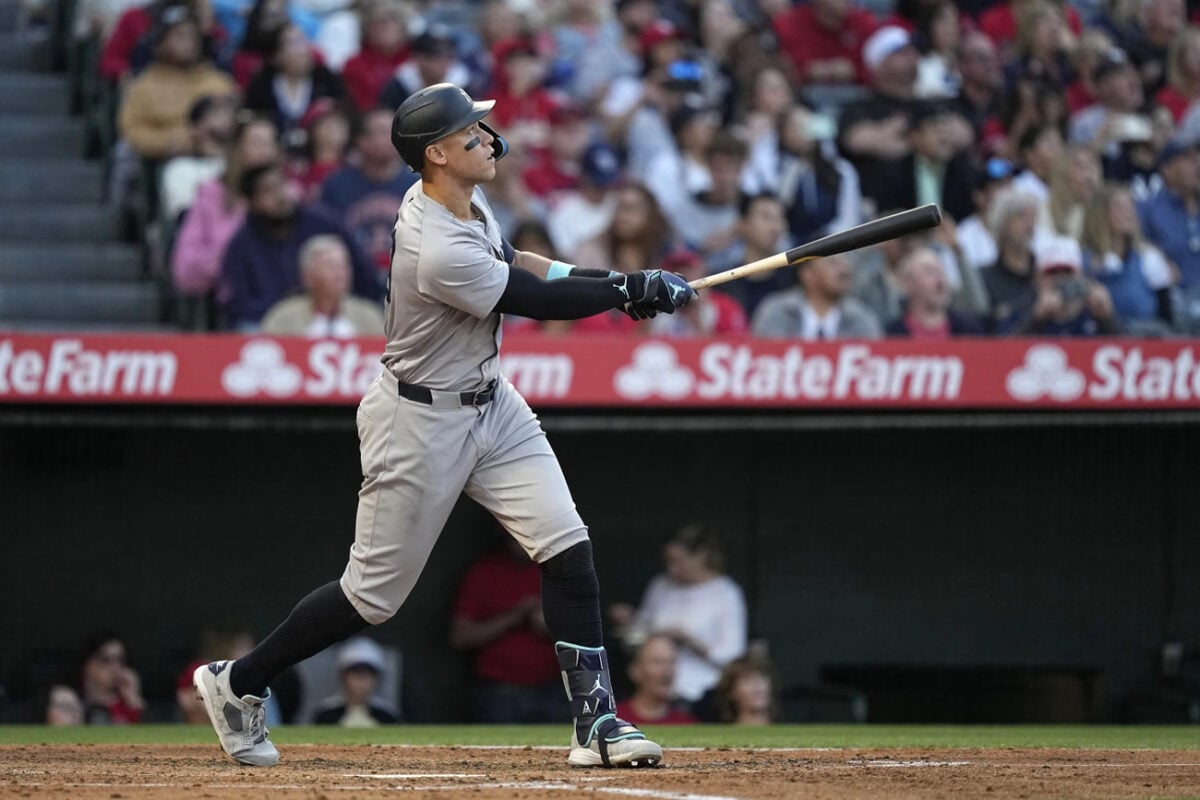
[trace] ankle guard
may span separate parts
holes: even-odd
[[[644,734],[635,727],[617,717],[606,651],[603,647],[591,648],[559,641],[555,646],[558,659],[576,728],[576,739],[581,747],[590,747],[594,740],[605,765],[609,764],[607,749],[609,743],[629,739],[645,739]]]

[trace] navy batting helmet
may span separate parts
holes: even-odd
[[[420,90],[405,100],[396,111],[393,120],[391,138],[394,147],[413,171],[418,172],[423,168],[425,147],[476,122],[493,137],[492,147],[495,159],[501,159],[508,151],[508,143],[494,130],[480,121],[493,109],[495,101],[475,101],[461,88],[451,83],[438,83]]]

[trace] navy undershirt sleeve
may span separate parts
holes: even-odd
[[[515,315],[537,320],[570,320],[583,318],[622,306],[627,299],[620,287],[627,276],[598,278],[569,277],[551,281],[542,280],[527,270],[511,266],[506,287],[495,307],[495,312]]]

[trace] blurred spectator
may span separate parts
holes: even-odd
[[[522,37],[496,43],[492,52],[494,63],[491,88],[486,96],[496,101],[490,117],[493,124],[503,131],[515,149],[530,149],[533,156],[542,155],[549,146],[551,115],[561,104],[543,85],[547,76],[548,65],[531,38]]]
[[[1069,238],[1052,235],[1039,242],[1036,259],[1036,298],[1026,323],[1013,332],[1025,334],[1073,336],[1111,335],[1122,332],[1121,323],[1115,312],[1111,297],[1103,285],[1084,276],[1082,270],[1082,256],[1078,242]]]
[[[568,101],[557,101],[549,115],[550,130],[546,146],[540,153],[535,155],[530,167],[524,171],[523,178],[526,187],[534,194],[552,203],[556,202],[559,193],[578,189],[580,177],[581,160],[591,141],[592,133],[589,119],[584,109]]]
[[[939,0],[939,2],[924,5],[916,21],[916,35],[921,47],[921,52],[914,91],[915,97],[933,99],[947,99],[957,96],[960,83],[957,64],[961,38],[960,10],[952,0]]]
[[[1169,46],[1187,23],[1187,10],[1184,0],[1144,0],[1138,3],[1110,3],[1107,9],[1109,13],[1103,24],[1113,36],[1115,43],[1128,54],[1136,68],[1140,82],[1152,96],[1165,84]]]
[[[1003,69],[994,44],[987,36],[978,31],[968,31],[963,34],[957,60],[960,83],[952,108],[970,123],[980,150],[986,153],[994,152],[1005,133],[1000,122],[1004,89]]]
[[[298,26],[310,41],[316,35],[319,24],[315,17],[289,0],[218,0],[218,16],[229,31],[231,40],[238,43],[238,48],[231,61],[231,72],[239,86],[246,88],[252,79],[270,59],[275,46],[276,34],[289,22]]]
[[[1162,187],[1139,205],[1138,210],[1142,228],[1149,242],[1158,247],[1178,270],[1181,285],[1190,292],[1200,286],[1200,158],[1194,145],[1177,140],[1168,141],[1158,156],[1157,167],[1162,180]]]
[[[1023,169],[1014,179],[1013,188],[1033,196],[1040,209],[1049,202],[1049,182],[1054,166],[1062,158],[1063,142],[1059,130],[1051,125],[1031,128],[1024,133],[1018,143],[1018,156]]]
[[[459,588],[451,620],[450,644],[457,649],[474,651],[474,672],[477,679],[475,709],[476,721],[491,723],[524,723],[547,722],[560,718],[564,708],[561,677],[552,642],[548,635],[542,614],[539,569],[515,539],[504,533],[503,545],[474,563],[464,576]]]
[[[745,196],[740,200],[739,217],[734,244],[717,259],[709,260],[709,272],[718,272],[765,258],[783,250],[787,231],[783,204],[778,197],[767,191]],[[725,293],[736,300],[748,317],[752,317],[761,301],[771,293],[793,286],[795,278],[791,270],[781,269],[757,273],[722,285],[716,291]]]
[[[160,209],[164,217],[173,222],[194,203],[199,186],[220,174],[224,168],[224,158],[234,136],[236,101],[232,96],[214,97],[206,95],[196,100],[188,113],[188,124],[191,141],[189,152],[170,159],[163,167],[160,183]]]
[[[228,77],[202,58],[199,26],[184,5],[175,5],[163,9],[151,35],[154,46],[154,59],[146,69],[128,84],[121,103],[118,122],[122,136],[140,157],[159,160],[187,153],[191,145],[191,135],[188,128],[188,114],[196,100],[204,96],[229,96],[236,90]]]
[[[222,175],[203,184],[198,188],[195,201],[183,216],[170,256],[173,280],[176,291],[184,295],[206,295],[216,286],[226,245],[245,220],[245,200],[240,189],[241,176],[245,169],[272,163],[280,157],[275,126],[270,119],[248,115],[239,120],[230,149],[226,156]]]
[[[651,334],[672,337],[736,335],[746,333],[749,327],[746,314],[737,300],[725,293],[710,291],[700,294],[676,314],[659,314],[648,324]],[[705,276],[706,272],[704,260],[693,251],[682,249],[667,255],[660,264],[662,269],[677,273],[690,282]]]
[[[1007,59],[1016,45],[1020,20],[1035,5],[1051,5],[1061,10],[1069,34],[1078,35],[1082,29],[1082,23],[1078,12],[1070,5],[1054,0],[1048,3],[1043,0],[1002,0],[990,7],[979,16],[979,27],[999,48],[1003,57]]]
[[[683,242],[707,255],[727,250],[734,244],[739,211],[741,173],[745,165],[748,153],[746,144],[731,131],[721,131],[716,134],[704,152],[704,166],[708,175],[708,185],[699,191],[684,198],[684,202],[676,209],[664,208],[673,230]]]
[[[780,116],[778,134],[773,138],[778,146],[776,150],[756,149],[743,173],[742,187],[749,195],[767,191],[781,198],[787,210],[787,225],[795,242],[804,242],[862,223],[862,202],[858,174],[847,161],[822,146],[834,136],[836,129],[827,117],[817,115],[803,105],[794,105]]]
[[[684,105],[711,106],[704,98],[704,70],[697,61],[683,57],[684,47],[674,27],[667,24],[671,32],[670,37],[656,35],[647,55],[644,74],[638,79],[630,77],[614,83],[600,106],[600,112],[605,124],[606,138],[625,150],[629,172],[633,175],[645,175],[649,165],[659,154],[674,147],[669,119]],[[655,26],[649,32],[658,31],[662,26]],[[659,62],[655,58],[670,59]]]
[[[559,193],[551,205],[547,219],[548,231],[555,248],[563,259],[573,263],[577,247],[583,242],[600,235],[611,223],[617,202],[616,184],[621,177],[619,156],[613,148],[602,142],[594,142],[584,152],[581,160],[578,190]]]
[[[919,247],[907,253],[901,260],[897,272],[900,285],[905,299],[903,314],[889,323],[886,329],[887,335],[929,340],[944,340],[953,336],[981,334],[983,329],[975,319],[950,309],[950,289],[942,263],[936,252],[926,247]]]
[[[377,105],[395,110],[412,94],[427,86],[443,82],[469,87],[471,80],[470,71],[458,58],[452,30],[443,24],[417,19],[412,25],[418,32],[409,42],[410,58],[398,67],[380,91]]]
[[[280,301],[267,310],[262,322],[262,332],[271,335],[304,336],[308,338],[351,338],[361,336],[382,336],[384,332],[383,314],[377,303],[350,296],[351,266],[350,254],[341,238],[335,235],[325,234],[311,237],[301,246],[297,256],[303,293]]]
[[[869,64],[866,71],[859,57],[865,43],[879,25],[874,15],[865,9],[857,7],[849,0],[812,0],[808,3],[798,3],[774,17],[771,22],[778,37],[781,49],[789,58],[798,80],[805,84],[837,84],[868,83]]]
[[[384,275],[390,268],[393,228],[398,210],[405,194],[418,177],[406,167],[391,142],[392,111],[376,108],[363,114],[354,142],[354,161],[326,178],[320,193],[320,201],[328,208],[334,211],[362,248]]]
[[[741,725],[766,725],[780,722],[782,713],[779,681],[775,669],[768,659],[762,656],[747,656],[729,663],[722,673],[716,693],[716,704],[719,721]]]
[[[917,233],[886,240],[878,245],[848,255],[854,268],[853,296],[873,312],[876,318],[882,322],[896,319],[903,313],[905,298],[900,273],[901,263],[908,254],[918,247],[931,247],[930,239],[926,233]],[[879,217],[888,216],[895,211],[882,212]]]
[[[1092,71],[1097,102],[1073,115],[1070,124],[1069,141],[1087,144],[1105,155],[1116,155],[1119,149],[1117,143],[1117,127],[1125,116],[1139,111],[1144,101],[1143,88],[1136,69],[1121,50],[1113,48]]]
[[[911,153],[909,116],[912,106],[918,54],[907,32],[900,27],[888,25],[879,29],[869,38],[863,48],[863,61],[871,77],[872,94],[867,98],[846,104],[839,122],[838,146],[841,152],[854,166],[859,173],[862,195],[872,202],[865,210],[869,217],[881,208],[876,198],[886,195],[899,162]]]
[[[993,201],[998,192],[1010,186],[1013,173],[1013,165],[1005,160],[993,157],[988,159],[976,173],[972,191],[973,213],[959,222],[956,228],[956,239],[960,253],[968,266],[977,270],[989,266],[995,262],[997,255],[995,240],[986,222]]]
[[[1096,90],[1094,76],[1096,68],[1115,47],[1110,37],[1103,30],[1096,28],[1088,28],[1080,35],[1072,54],[1072,70],[1075,80],[1068,86],[1066,94],[1068,111],[1072,115],[1096,103]]]
[[[113,632],[107,631],[91,636],[84,645],[78,684],[72,687],[56,686],[50,692],[51,705],[47,710],[47,724],[76,724],[81,720],[76,711],[82,707],[82,723],[87,724],[127,724],[141,722],[146,704],[141,692],[141,678],[128,664],[126,648],[122,639]]]
[[[259,328],[262,317],[270,307],[300,287],[298,254],[302,244],[316,235],[333,234],[342,239],[351,255],[353,293],[368,299],[382,300],[383,287],[377,276],[378,271],[362,252],[339,223],[318,211],[298,206],[288,190],[283,170],[277,163],[247,169],[242,173],[240,191],[247,199],[247,213],[245,222],[228,243],[222,263],[223,299],[227,327],[242,331],[253,331]]]
[[[653,267],[666,255],[673,243],[672,229],[650,191],[640,184],[626,184],[617,190],[617,200],[611,224],[600,235],[581,244],[576,250],[575,263],[583,267],[629,272]]]
[[[1083,265],[1085,273],[1099,281],[1107,290],[1126,332],[1135,335],[1167,335],[1173,319],[1170,287],[1174,282],[1171,270],[1160,251],[1144,242],[1131,194],[1127,188],[1118,184],[1107,184],[1095,192],[1088,205],[1082,228]]]
[[[633,174],[650,190],[673,225],[678,225],[678,221],[690,211],[689,204],[692,196],[709,188],[713,182],[708,167],[707,152],[720,128],[720,116],[716,110],[696,104],[688,103],[678,108],[670,115],[669,124],[672,136],[671,146],[662,148],[649,162],[644,172]]]
[[[1020,80],[1031,80],[1048,87],[1057,92],[1063,91],[1070,81],[1071,66],[1068,51],[1074,45],[1064,17],[1063,8],[1057,3],[1044,0],[1030,0],[1024,3],[1018,21],[1018,36],[1015,43],[1014,56],[1006,65],[1007,83],[1011,88]]]
[[[510,238],[519,224],[530,220],[544,221],[547,214],[547,205],[545,201],[530,191],[523,178],[531,167],[533,155],[528,148],[517,148],[509,151],[505,157],[495,162],[496,175],[488,186],[488,200],[505,237]]]
[[[596,98],[590,94],[588,80],[582,75],[589,60],[589,51],[594,50],[608,57],[626,58],[629,54],[622,50],[622,26],[613,17],[611,0],[564,0],[550,8],[549,33],[553,44],[554,62],[552,73],[559,75],[558,82],[576,101],[590,106]]]
[[[297,156],[289,160],[288,173],[300,189],[300,200],[308,205],[322,198],[325,181],[332,175],[346,166],[346,157],[351,135],[351,121],[346,112],[330,98],[326,97],[314,101],[300,121],[297,137],[302,134],[304,143]]]
[[[973,210],[970,193],[974,174],[967,153],[957,152],[953,134],[954,114],[945,106],[926,100],[916,106],[911,117],[909,132],[910,154],[895,162],[894,179],[886,184],[874,198],[881,208],[910,208],[930,203],[938,204],[943,211],[955,220],[966,218]]]
[[[569,86],[572,95],[588,106],[598,104],[613,85],[626,81],[635,86],[643,64],[641,42],[642,34],[656,22],[658,17],[658,0],[615,0],[615,20],[619,30],[619,38],[608,47],[589,47],[581,55],[576,65],[576,72]],[[617,35],[615,30],[610,36]]]
[[[1015,183],[1012,187],[997,194],[993,201],[988,220],[990,229],[995,239],[997,251],[996,261],[981,272],[991,304],[989,329],[992,333],[1009,334],[1022,331],[1030,325],[1030,314],[1037,296],[1033,244],[1039,204],[1035,196],[1018,188]]]
[[[796,338],[808,341],[850,338],[881,338],[884,329],[875,312],[849,294],[853,281],[853,270],[850,263],[842,254],[803,263],[796,268],[799,285],[772,294],[764,299],[752,318],[752,330],[755,335],[774,338]]]
[[[311,45],[298,25],[287,23],[273,32],[270,37],[267,52],[267,60],[250,81],[246,89],[245,106],[250,109],[273,116],[280,132],[281,141],[287,151],[301,150],[306,139],[302,127],[302,121],[312,105],[323,98],[329,98],[339,104],[345,102],[345,90],[340,77],[315,60]]]
[[[342,70],[342,76],[349,97],[361,113],[376,106],[383,88],[395,72],[409,57],[407,26],[416,13],[414,7],[403,0],[368,0],[362,7],[363,37],[361,50],[346,62]]]
[[[342,727],[363,728],[399,722],[398,711],[377,694],[381,677],[387,672],[383,649],[372,640],[364,636],[356,636],[342,644],[338,652],[336,662],[342,686],[338,694],[323,701],[313,719],[316,724],[338,725]]]
[[[1083,232],[1083,218],[1087,204],[1101,184],[1102,177],[1099,159],[1093,150],[1084,145],[1072,145],[1067,147],[1063,156],[1053,166],[1050,179],[1048,204],[1043,207],[1047,216],[1040,221],[1041,225],[1057,233],[1078,240]]]
[[[715,687],[724,666],[745,652],[747,644],[747,612],[743,591],[724,571],[723,559],[716,538],[699,525],[687,525],[668,538],[662,552],[666,570],[652,579],[637,610],[623,603],[610,607],[610,616],[614,624],[623,630],[627,643],[635,645],[657,632],[669,636],[679,648],[674,687],[676,696],[687,703],[696,703]]]
[[[693,715],[679,706],[676,700],[674,687],[679,650],[672,637],[664,633],[649,635],[633,652],[628,669],[628,674],[633,686],[632,693],[624,700],[617,703],[617,716],[635,725],[669,725],[692,724],[698,721]]]
[[[739,87],[738,98],[740,107],[734,112],[741,121],[746,140],[751,152],[751,162],[746,171],[749,176],[751,165],[759,159],[760,152],[771,160],[779,148],[779,132],[784,116],[793,106],[794,94],[786,72],[781,66],[770,64],[753,73],[744,87]],[[753,191],[755,186],[744,186],[744,190]]]
[[[103,44],[108,40],[123,15],[132,9],[136,9],[148,17],[145,7],[145,0],[77,0],[71,34],[75,41],[95,39]],[[143,31],[149,27],[148,21]]]
[[[153,56],[156,43],[155,29],[160,23],[164,12],[182,5],[196,21],[201,37],[201,51],[205,59],[214,58],[228,39],[227,31],[215,20],[210,0],[154,0],[125,8],[106,40],[97,65],[97,72],[112,84],[124,84],[128,78],[144,69]]]
[[[1200,27],[1190,26],[1180,32],[1170,46],[1166,66],[1166,84],[1154,95],[1155,103],[1168,109],[1176,123],[1182,122],[1186,112],[1200,97]]]

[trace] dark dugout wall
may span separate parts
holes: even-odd
[[[1187,720],[1200,642],[1200,492],[1200,428],[1188,417],[1071,416],[621,416],[545,415],[545,423],[593,536],[605,603],[636,600],[659,565],[663,535],[684,522],[713,525],[725,547],[729,570],[747,591],[753,637],[766,640],[789,692],[792,719],[848,718],[845,710],[806,703],[810,687],[850,683],[867,699],[870,719],[989,721]],[[242,620],[264,635],[309,590],[340,575],[352,534],[359,470],[352,409],[302,411],[11,409],[0,410],[0,674],[9,699],[2,712],[9,721],[39,716],[38,697],[89,631],[111,627],[125,635],[159,717],[170,711],[175,677],[204,625]],[[398,617],[373,633],[404,651],[404,708],[412,722],[468,720],[469,659],[445,644],[454,587],[467,564],[497,541],[487,515],[466,500],[455,512],[415,593]],[[1187,657],[1179,677],[1161,675],[1162,646],[1182,641]]]

